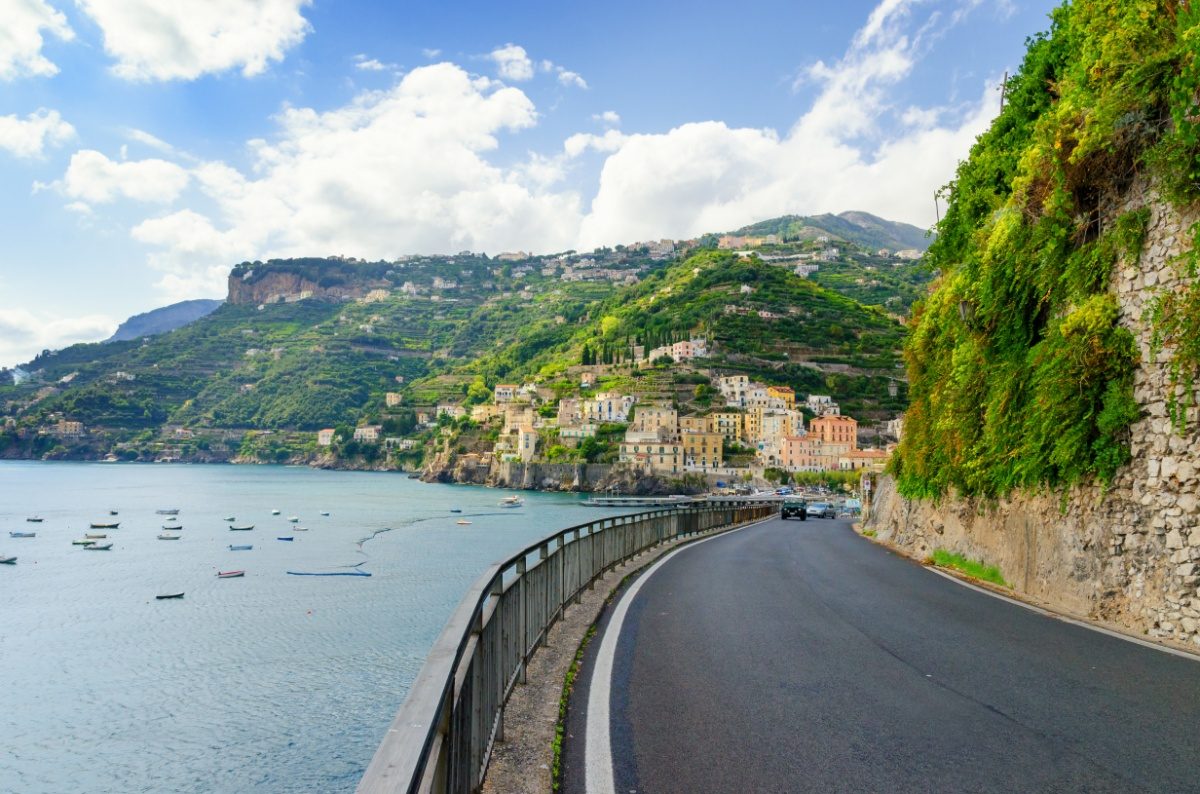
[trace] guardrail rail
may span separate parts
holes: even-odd
[[[525,681],[528,662],[567,607],[606,572],[663,541],[748,523],[775,513],[778,505],[729,500],[607,518],[564,529],[489,567],[469,589],[437,639],[411,689],[357,787],[359,794],[474,794],[482,784],[495,740],[503,738],[503,708],[516,685]]]

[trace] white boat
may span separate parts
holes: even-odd
[[[293,524],[298,523],[300,517],[296,516],[292,516],[288,518],[288,521]]]
[[[499,502],[499,506],[502,508],[518,508],[524,505],[524,500],[520,497],[515,495],[506,497]]]
[[[107,542],[105,543],[94,543],[82,546],[86,550],[111,550],[113,546],[113,542]]]
[[[299,526],[294,526],[292,529],[293,532],[303,532],[308,531],[308,528]]]
[[[181,535],[177,534],[165,533],[161,533],[157,535],[157,539],[162,540],[177,540],[181,538]]]
[[[271,515],[280,515],[281,510],[277,509],[272,509],[271,511]]]
[[[183,529],[183,526],[179,524],[165,524],[161,526],[163,530],[174,531],[178,531]]]
[[[473,523],[470,521],[465,519],[461,519],[457,521],[456,520],[456,524],[461,525],[470,525]]]
[[[328,511],[321,511],[319,515],[327,517],[330,516],[330,512]]]

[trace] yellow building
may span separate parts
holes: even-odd
[[[767,390],[768,396],[782,400],[789,410],[794,409],[796,399],[794,390],[786,386],[769,386]]]
[[[689,466],[696,466],[706,468],[716,468],[724,465],[723,450],[724,437],[720,434],[703,432],[695,433],[684,432],[680,437],[685,464]]]
[[[705,432],[720,434],[728,444],[740,444],[744,436],[744,414],[737,412],[716,412],[709,414],[705,417],[706,423]]]

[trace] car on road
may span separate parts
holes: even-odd
[[[836,510],[831,504],[824,502],[814,502],[808,504],[806,511],[808,517],[825,518],[836,518],[837,514]]]
[[[793,517],[799,517],[802,521],[807,519],[807,514],[808,506],[806,501],[797,499],[788,499],[783,502],[781,509],[781,519],[787,519]]]

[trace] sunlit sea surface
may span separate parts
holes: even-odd
[[[509,492],[466,486],[424,484],[397,474],[322,471],[285,467],[0,462],[0,555],[18,557],[17,565],[0,567],[0,792],[351,792],[446,620],[467,587],[488,564],[557,529],[614,513],[583,506],[575,495],[526,493],[522,509],[500,509],[497,502]],[[92,520],[120,520],[120,529],[107,531],[112,551],[86,551],[70,542],[85,535]],[[166,519],[154,511],[178,507],[181,540],[157,540]],[[358,568],[372,577],[287,576],[286,571],[343,571]],[[229,531],[227,517],[256,525],[252,532]],[[217,579],[218,570],[245,569],[245,578]],[[183,591],[180,600],[156,600],[155,595]],[[10,531],[38,533],[35,538],[10,539]],[[230,551],[230,544],[253,544],[252,551]],[[46,519],[40,525],[24,521],[33,514]]]

